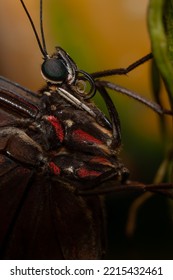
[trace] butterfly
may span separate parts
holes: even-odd
[[[1,225],[0,236],[0,255],[2,259],[98,259],[103,258],[105,251],[105,222],[103,194],[113,191],[132,190],[143,192],[147,190],[147,186],[136,183],[128,183],[129,171],[120,160],[119,155],[121,144],[121,131],[118,113],[106,89],[116,90],[132,97],[143,103],[161,115],[166,114],[171,115],[172,111],[164,109],[159,105],[113,83],[100,79],[104,77],[119,74],[125,74],[152,58],[152,54],[148,54],[125,69],[113,69],[90,74],[80,69],[66,51],[60,47],[56,47],[54,54],[49,55],[46,48],[42,20],[42,1],[40,1],[40,15],[41,41],[38,35],[30,15],[23,1],[20,0],[30,22],[43,57],[43,63],[41,67],[41,72],[46,84],[38,93],[32,91],[3,77],[0,77],[0,207],[0,221]],[[97,91],[101,94],[109,113],[109,118],[93,103],[92,98]],[[163,192],[163,185],[159,186],[148,185],[148,190],[153,191]]]

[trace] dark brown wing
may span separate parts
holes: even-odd
[[[71,182],[66,182],[60,181],[53,177],[43,171],[38,170],[36,165],[30,165],[14,159],[10,154],[6,152],[6,146],[8,141],[13,141],[13,136],[8,140],[8,133],[0,133],[0,253],[1,259],[94,259],[101,258],[103,251],[103,225],[102,204],[100,200],[97,196],[84,197],[76,195],[75,190],[76,186]],[[36,106],[33,106],[25,95],[25,90],[16,84],[10,83],[6,80],[1,79],[0,85],[1,89],[0,118],[0,129],[10,133],[16,126],[20,129],[18,120],[22,119],[23,122],[34,119],[34,114],[38,113]],[[14,98],[11,102],[15,102],[15,94],[18,89],[22,90],[16,98],[16,103],[24,102],[29,111],[13,110],[14,106],[3,102],[3,94],[10,93]],[[27,100],[26,104],[22,98]],[[22,153],[23,145],[20,148]],[[20,118],[20,112],[22,117]]]
[[[0,213],[1,233],[0,237],[1,241],[1,258],[10,259],[95,259],[100,258],[103,252],[101,235],[102,237],[103,221],[101,203],[97,197],[93,197],[89,199],[84,199],[73,192],[73,186],[69,184],[56,181],[52,181],[44,176],[37,176],[35,172],[12,164],[10,170],[1,176],[1,182],[3,181],[0,188]],[[6,160],[5,164],[10,160]]]

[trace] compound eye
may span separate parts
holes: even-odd
[[[50,58],[50,59],[45,60],[41,67],[42,73],[45,78],[51,82],[59,83],[64,81],[67,78],[68,74],[67,68],[61,59],[54,58]]]

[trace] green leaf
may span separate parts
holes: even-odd
[[[158,68],[165,84],[172,109],[173,107],[173,0],[150,0],[149,4],[148,21],[149,30],[151,41],[152,51]]]

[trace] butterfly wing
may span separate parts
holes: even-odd
[[[102,212],[103,208],[99,197],[96,196],[84,197],[77,195],[75,191],[80,185],[76,186],[73,182],[64,182],[53,175],[47,174],[45,170],[39,170],[32,160],[32,166],[24,159],[28,159],[34,158],[36,152],[32,149],[32,145],[26,146],[25,142],[19,141],[23,138],[15,138],[16,129],[22,131],[22,124],[33,120],[38,109],[28,98],[27,89],[25,94],[25,89],[6,80],[1,79],[0,86],[1,90],[0,117],[0,125],[1,129],[0,136],[0,225],[0,255],[2,259],[94,259],[101,258],[103,251],[103,217]],[[19,156],[20,160],[15,159],[6,149],[10,142],[13,148],[12,151]],[[13,103],[13,107],[11,104],[3,103],[3,95]],[[18,105],[18,111],[14,109],[14,103],[23,105],[21,110]],[[34,94],[32,100],[39,102]],[[20,91],[20,95],[16,95],[15,91]],[[25,106],[29,108],[29,112],[25,110]],[[30,146],[31,150],[27,150]]]
[[[37,176],[34,172],[18,166],[16,166],[0,177],[3,182],[0,189],[0,219],[2,227],[1,230],[1,257],[7,259],[96,259],[101,257],[102,253],[102,233],[103,221],[101,204],[98,197],[94,197],[87,199],[76,195],[72,185],[56,181],[52,181],[44,176]]]

